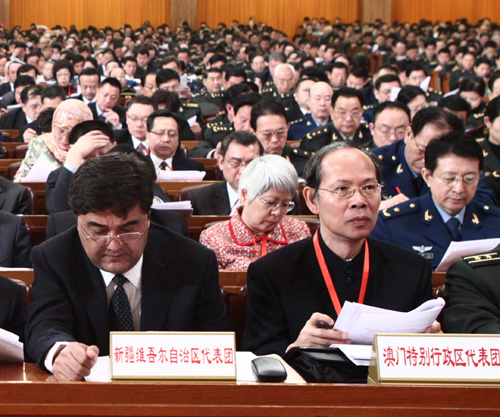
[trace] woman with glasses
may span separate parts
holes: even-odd
[[[220,269],[247,270],[249,264],[271,252],[291,243],[310,236],[310,231],[306,223],[286,216],[295,206],[293,199],[297,189],[298,177],[295,169],[291,163],[281,156],[273,155],[268,155],[254,159],[247,167],[241,177],[239,185],[239,193],[241,206],[234,214],[229,221],[218,223],[202,232],[199,240],[202,244],[215,251]]]
[[[77,92],[77,88],[72,83],[74,76],[74,72],[73,65],[69,61],[62,59],[64,60],[59,60],[54,63],[52,70],[53,75],[57,85],[62,88],[65,92],[67,97],[69,97]]]
[[[377,224],[371,236],[378,239],[390,242],[419,254],[431,262],[433,269],[437,268],[448,247],[452,241],[465,241],[500,237],[500,211],[498,207],[481,203],[474,199],[480,178],[483,164],[483,152],[474,139],[460,132],[452,131],[440,139],[433,139],[425,148],[425,166],[422,170],[422,176],[429,188],[429,192],[419,197],[414,198],[379,212]]]

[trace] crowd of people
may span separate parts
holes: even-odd
[[[318,320],[332,326],[345,300],[408,312],[432,297],[431,275],[452,241],[500,238],[500,27],[486,19],[473,26],[466,21],[387,25],[381,21],[363,25],[307,18],[292,39],[282,32],[252,19],[245,25],[236,22],[193,30],[188,25],[113,29],[32,26],[28,31],[0,29],[0,129],[19,129],[19,140],[29,147],[13,182],[0,177],[0,267],[34,267],[33,302],[28,305],[24,332],[24,313],[12,286],[5,280],[11,315],[0,324],[25,339],[28,358],[63,381],[80,379],[89,373],[99,354],[109,354],[109,330],[156,330],[209,331],[229,328],[218,284],[218,269],[248,270],[248,319],[242,347],[258,354],[284,353],[291,347],[349,343],[349,331],[319,328]],[[500,248],[485,255],[474,255],[453,266],[446,284],[445,332],[500,333],[500,292],[494,278]],[[188,191],[195,215],[230,215],[230,219],[202,231],[199,244],[187,238],[182,215],[155,210],[153,203],[171,201],[155,180],[166,171],[203,171],[203,164],[192,158],[214,158],[225,181]],[[24,221],[15,214],[30,214],[28,191],[21,183],[40,161],[52,167],[45,186],[51,238],[32,250]],[[319,218],[319,229],[312,235],[306,222],[286,216],[298,212],[297,182],[304,181],[304,198],[309,210]],[[197,138],[199,143],[186,154],[181,143]],[[429,87],[430,79],[440,79],[438,91]],[[442,332],[437,321],[426,332]]]

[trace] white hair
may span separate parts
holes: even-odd
[[[249,202],[253,201],[257,197],[272,188],[281,191],[289,193],[293,197],[297,189],[298,183],[298,175],[293,165],[286,159],[277,155],[264,155],[264,156],[256,158],[247,166],[240,179],[238,192],[240,196],[243,189],[247,190]]]

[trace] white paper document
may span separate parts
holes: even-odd
[[[152,208],[159,210],[171,210],[175,211],[182,210],[193,210],[192,204],[190,200],[187,200],[183,201],[168,202],[158,203],[153,203]]]
[[[349,338],[353,344],[372,344],[375,333],[421,333],[435,321],[444,306],[445,302],[442,298],[427,301],[417,308],[411,311],[406,313],[389,310],[346,301],[334,325],[334,329],[347,332]]]
[[[196,116],[197,115],[193,116],[192,117],[187,119],[189,126],[192,127],[197,123]]]
[[[11,362],[20,363],[24,362],[23,343],[19,341],[19,337],[15,334],[3,329],[0,329],[0,362]]]
[[[372,345],[347,344],[333,344],[329,347],[335,347],[342,351],[346,357],[350,359],[355,365],[360,366],[370,366],[370,361],[372,349]]]
[[[490,239],[485,239],[465,241],[452,241],[449,246],[436,270],[438,272],[446,272],[452,263],[459,260],[463,257],[493,250],[497,246],[500,244],[500,238],[492,238]]]
[[[26,176],[22,180],[22,182],[46,182],[49,175],[56,167],[50,162],[43,153],[36,161]]]
[[[202,181],[206,174],[206,171],[185,170],[185,171],[181,170],[175,171],[165,170],[161,170],[158,176],[157,181]]]

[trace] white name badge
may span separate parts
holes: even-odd
[[[157,379],[232,380],[236,380],[235,349],[235,332],[110,332],[110,352],[111,374],[112,380]]]
[[[439,334],[377,334],[374,339],[372,355],[372,363],[370,367],[368,383],[379,383],[414,382],[421,383],[466,383],[491,384],[500,382],[500,335]]]

